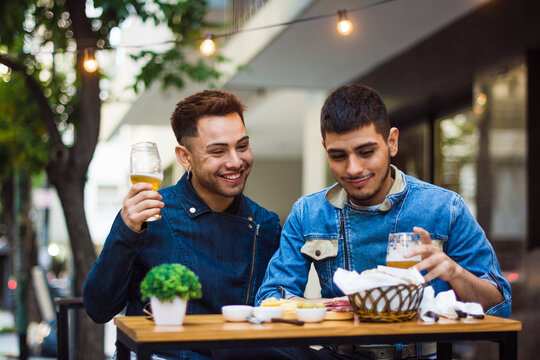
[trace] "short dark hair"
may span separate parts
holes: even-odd
[[[219,90],[204,90],[204,91],[196,93],[180,101],[176,106],[173,112],[170,120],[173,131],[177,140],[180,145],[185,145],[185,137],[197,137],[197,123],[200,118],[207,116],[222,116],[233,113],[238,113],[243,123],[244,123],[243,113],[246,108],[237,98],[234,94]]]
[[[376,131],[387,140],[390,130],[390,125],[386,108],[379,94],[374,90],[366,86],[356,83],[352,83],[338,88],[331,93],[326,100],[321,110],[321,133],[324,141],[327,132],[331,132],[340,134],[355,130],[374,123]]]

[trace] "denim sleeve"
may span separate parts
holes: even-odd
[[[302,228],[302,200],[298,200],[294,205],[281,233],[280,246],[271,259],[265,274],[263,282],[256,296],[256,305],[260,304],[262,300],[272,297],[278,298],[286,298],[296,296],[303,296],[308,277],[310,266],[310,262],[304,258],[300,250],[304,243]]]
[[[133,270],[136,254],[146,231],[136,232],[130,229],[124,222],[119,213],[114,222],[100,255],[88,275],[83,288],[83,297],[85,309],[90,317],[97,323],[105,323],[121,311],[126,306],[128,289]]]
[[[491,283],[500,291],[504,298],[502,302],[489,309],[484,309],[486,314],[504,317],[509,317],[511,312],[511,290],[509,282],[503,277],[500,268],[496,255],[492,246],[486,237],[485,233],[469,211],[461,196],[455,194],[452,204],[452,222],[447,247],[447,254],[461,266],[478,277]]]

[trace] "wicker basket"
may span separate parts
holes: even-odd
[[[423,295],[425,284],[415,285],[409,285],[401,284],[394,286],[373,288],[364,292],[349,295],[349,299],[354,312],[362,321],[379,322],[395,322],[412,320],[417,318],[419,313],[418,311]]]

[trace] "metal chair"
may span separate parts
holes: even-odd
[[[69,340],[69,319],[68,317],[70,309],[80,309],[84,307],[83,301],[82,297],[77,297],[73,298],[55,298],[56,313],[57,321],[57,356],[58,360],[69,360],[70,343]]]

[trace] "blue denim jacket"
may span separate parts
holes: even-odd
[[[504,297],[503,301],[485,312],[494,315],[509,317],[511,309],[511,291],[509,283],[502,276],[496,256],[482,229],[468,210],[463,200],[458,194],[411,177],[392,167],[396,180],[385,200],[377,209],[371,210],[358,209],[348,202],[346,193],[338,184],[319,192],[302,197],[295,203],[282,231],[280,247],[271,260],[262,285],[257,295],[257,303],[269,297],[303,296],[311,262],[316,267],[320,280],[322,298],[330,298],[344,295],[333,282],[332,277],[338,267],[360,272],[385,263],[388,234],[392,232],[408,232],[418,225],[429,232],[433,240],[439,240],[445,253],[460,265],[475,275],[492,283],[500,290]],[[430,282],[436,293],[450,289],[450,284],[438,278]]]
[[[176,185],[160,190],[165,206],[160,220],[148,223],[148,227],[140,232],[132,231],[118,214],[98,259],[91,270],[84,285],[83,294],[86,311],[93,320],[99,323],[107,322],[127,305],[126,315],[142,315],[144,304],[141,300],[139,285],[146,273],[153,267],[163,263],[180,263],[186,265],[197,275],[202,286],[203,298],[188,301],[187,314],[221,313],[221,306],[229,304],[253,304],[256,292],[261,283],[269,260],[279,245],[280,228],[279,219],[275,213],[266,210],[242,194],[236,215],[212,211],[200,198],[184,175]]]

